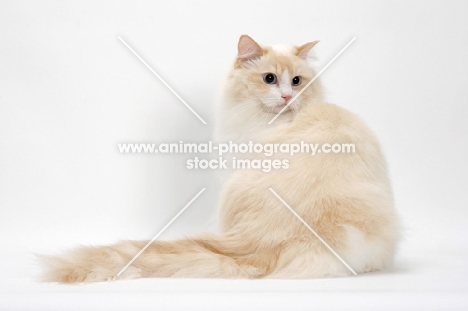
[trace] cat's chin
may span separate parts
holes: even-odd
[[[276,114],[280,112],[287,104],[285,103],[286,104],[281,104],[274,106],[263,106],[263,111],[267,113]],[[291,107],[289,107],[285,109],[287,110],[282,111],[284,112],[282,113],[286,113],[290,111],[291,109]]]

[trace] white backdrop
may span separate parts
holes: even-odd
[[[245,32],[262,44],[292,43],[300,44],[319,39],[316,49],[320,69],[355,35],[357,40],[321,75],[329,100],[361,115],[379,136],[388,159],[397,205],[406,227],[405,240],[397,264],[418,251],[436,254],[452,251],[467,255],[468,183],[467,113],[468,109],[468,1],[397,1],[391,2],[361,1],[174,1],[170,2],[116,1],[45,2],[3,1],[0,5],[0,245],[4,251],[3,258],[15,261],[7,251],[53,252],[78,244],[102,244],[124,239],[150,239],[203,187],[209,188],[167,231],[161,238],[180,237],[214,226],[210,220],[216,207],[218,189],[212,171],[187,171],[183,155],[123,155],[118,152],[117,142],[137,142],[208,141],[211,137],[216,92],[235,55],[238,37]],[[121,36],[209,123],[205,126],[153,76],[116,37]],[[423,264],[416,262],[409,270]]]

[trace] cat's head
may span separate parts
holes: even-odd
[[[315,77],[316,73],[311,64],[311,50],[319,41],[314,41],[298,46],[261,46],[250,37],[246,35],[242,35],[239,40],[238,47],[238,52],[233,69],[229,77],[229,92],[234,104],[243,104],[256,105],[265,112],[276,114],[299,92]],[[292,102],[285,112],[298,111],[306,105],[321,98],[322,92],[319,81],[315,80],[299,97]]]

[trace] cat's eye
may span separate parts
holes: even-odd
[[[292,84],[293,86],[297,86],[301,84],[302,80],[300,76],[295,76],[292,80]]]
[[[277,79],[276,75],[272,73],[265,73],[263,77],[263,81],[267,84],[272,84],[276,83]]]

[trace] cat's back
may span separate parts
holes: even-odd
[[[318,143],[325,143],[323,142],[333,143],[337,142],[341,143],[346,141],[358,143],[363,142],[379,144],[373,132],[359,116],[337,105],[324,102],[316,103],[304,108],[296,117],[289,128],[289,135],[304,138],[316,138]]]
[[[340,162],[344,165],[351,165],[355,168],[366,166],[371,166],[382,174],[386,175],[386,162],[379,141],[373,132],[359,116],[334,104],[322,102],[310,105],[299,112],[292,122],[283,124],[273,129],[266,137],[265,141],[276,143],[301,143],[312,144],[317,148],[312,159],[309,153],[302,153],[296,154],[291,158],[291,162],[301,163],[300,165],[321,165]]]
[[[377,138],[372,131],[359,116],[334,104],[326,103],[316,103],[305,108],[298,114],[292,122],[279,127],[269,136],[277,143],[303,144],[311,146],[296,154],[288,156],[281,156],[289,161],[289,170],[278,171],[270,174],[270,180],[277,176],[278,180],[289,179],[306,185],[312,181],[320,181],[318,186],[323,193],[336,192],[356,193],[356,187],[366,184],[380,185],[384,193],[391,193],[390,188],[386,161],[379,142]]]

